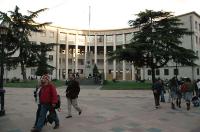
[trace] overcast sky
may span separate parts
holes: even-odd
[[[109,29],[124,28],[129,27],[128,21],[135,18],[135,14],[139,13],[141,11],[145,11],[145,9],[153,10],[157,11],[161,10],[166,11],[170,11],[174,12],[174,15],[178,15],[194,11],[200,15],[200,0],[0,0],[0,11],[5,12],[9,11],[13,11],[16,5],[20,8],[20,12],[27,14],[27,10],[35,11],[44,8],[49,8],[48,10],[40,14],[36,22],[52,22],[56,26],[61,26],[67,28],[89,29],[89,4],[91,7],[91,14],[90,29]]]

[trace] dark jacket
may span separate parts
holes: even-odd
[[[78,98],[78,97],[80,90],[79,82],[75,80],[70,80],[68,83],[68,85],[66,91],[66,97],[72,99]]]
[[[152,86],[152,90],[155,91],[156,89],[157,93],[160,93],[163,87],[161,83],[159,81],[155,82]]]

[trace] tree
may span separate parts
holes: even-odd
[[[144,12],[140,12],[135,20],[130,20],[129,25],[135,29],[139,29],[135,33],[130,43],[125,46],[127,48],[114,51],[111,55],[111,59],[115,59],[124,60],[131,62],[136,66],[141,67],[145,66],[151,68],[152,74],[152,81],[155,82],[155,69],[163,67],[170,61],[174,61],[180,64],[190,66],[195,66],[194,60],[198,58],[192,50],[181,47],[182,43],[180,39],[185,35],[192,35],[192,32],[188,31],[186,28],[182,28],[181,25],[183,25],[178,18],[173,16],[171,12],[157,11],[147,10]]]
[[[37,49],[41,52],[38,54],[38,59],[35,60],[39,60],[35,63],[39,66],[38,67],[36,73],[37,76],[41,76],[45,74],[50,73],[54,67],[53,67],[49,65],[48,64],[47,62],[48,58],[46,57],[46,53],[47,51],[51,51],[52,49],[50,48],[54,45],[52,44],[47,44],[41,43],[41,46],[40,44],[39,48],[40,49],[36,48]]]
[[[31,36],[31,32],[43,32],[42,28],[49,24],[51,24],[47,22],[39,24],[38,23],[34,21],[34,18],[38,17],[38,14],[46,10],[46,8],[42,9],[32,12],[33,11],[28,11],[29,13],[29,15],[23,15],[23,14],[19,12],[19,8],[17,5],[14,10],[15,11],[9,11],[10,15],[6,14],[8,13],[0,12],[0,20],[1,20],[8,25],[8,28],[12,30],[12,34],[16,39],[17,37],[17,41],[15,41],[15,48],[18,53],[19,51],[19,56],[16,57],[12,59],[13,65],[11,62],[11,66],[20,64],[21,68],[21,73],[23,77],[23,81],[27,79],[26,74],[26,68],[28,65],[29,60],[32,59],[33,55],[34,55],[32,51],[32,44],[29,40],[29,36]]]
[[[95,63],[93,70],[93,76],[96,77],[99,73],[98,69],[96,64]]]

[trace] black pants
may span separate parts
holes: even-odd
[[[159,106],[160,104],[160,93],[154,93],[155,106]]]

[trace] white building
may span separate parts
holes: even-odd
[[[125,44],[127,44],[133,36],[136,30],[132,28],[117,29],[109,30],[84,30],[61,28],[63,27],[46,26],[46,33],[33,33],[30,40],[38,44],[41,42],[46,43],[53,43],[57,45],[52,49],[55,49],[47,54],[50,59],[48,63],[56,68],[52,73],[52,78],[60,79],[64,79],[68,77],[68,73],[75,72],[79,72],[80,77],[85,77],[91,74],[94,64],[96,64],[100,72],[104,73],[105,78],[110,80],[114,78],[121,80],[135,80],[135,74],[139,75],[143,79],[151,79],[151,73],[150,69],[144,67],[142,68],[136,68],[132,65],[124,61],[120,62],[112,61],[108,60],[108,52],[115,50],[119,48],[125,48]],[[194,12],[189,13],[178,16],[184,24],[183,27],[187,27],[189,31],[193,31],[195,33],[190,36],[185,36],[182,40],[183,44],[182,45],[183,47],[191,49],[195,51],[198,56],[200,51],[200,16]],[[199,66],[193,67],[188,67],[178,66],[178,77],[189,77],[193,79],[200,78]],[[167,66],[156,70],[156,76],[165,79],[169,79],[175,75],[175,63],[171,63]],[[5,78],[14,78],[12,77],[22,78],[21,73],[20,66],[15,70],[9,71],[5,71]],[[31,68],[27,68],[27,77],[35,77],[36,66]],[[196,64],[200,65],[200,60],[196,60]],[[89,60],[90,64],[88,64]],[[88,66],[90,65],[90,69]]]

